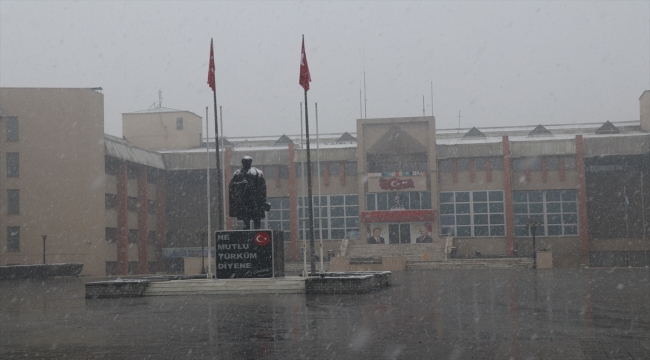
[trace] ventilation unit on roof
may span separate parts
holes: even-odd
[[[475,137],[486,137],[484,133],[483,133],[475,127],[473,127],[463,136],[464,138]]]
[[[606,121],[600,128],[596,130],[596,134],[619,134],[620,130],[614,125],[609,121]]]
[[[552,133],[543,126],[540,124],[527,135],[530,136],[548,136],[553,135]]]

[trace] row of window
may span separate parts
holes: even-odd
[[[289,179],[289,167],[286,165],[261,165],[256,167],[263,172],[266,179],[272,179],[276,177],[276,173],[279,172],[279,177],[282,179]],[[336,162],[320,162],[320,170],[321,176],[324,176],[326,165],[328,168],[329,176],[340,176],[340,163]],[[356,162],[343,162],[345,175],[356,175]],[[300,163],[295,163],[296,177],[301,178],[303,174],[302,168],[306,169],[308,168],[305,162],[301,168]],[[312,162],[312,176],[318,176],[317,162]],[[232,169],[233,173],[242,167],[233,166]]]
[[[546,163],[546,169],[549,171],[557,171],[560,167],[560,161],[562,161],[564,168],[568,170],[576,168],[576,160],[575,156],[565,156],[543,157],[531,157],[515,158],[512,163],[514,171],[524,171],[528,168],[532,171],[541,171],[543,159]],[[478,157],[473,159],[474,165],[474,171],[486,171],[489,162],[489,166],[491,170],[503,170],[503,157],[490,157],[488,158]],[[439,172],[453,172],[453,162],[456,161],[456,167],[458,172],[469,171],[470,158],[459,158],[455,159],[445,159],[439,161]]]
[[[113,227],[105,227],[105,239],[107,243],[115,243],[117,238],[117,229]],[[137,229],[128,229],[128,243],[133,243],[131,244],[137,243],[138,231]],[[154,244],[155,242],[156,231],[152,230],[148,230],[148,243]]]
[[[491,236],[505,236],[504,195],[503,191],[466,191],[462,192],[440,192],[440,222],[442,235],[447,236],[472,237]],[[514,221],[514,236],[531,236],[530,229],[528,225],[529,219],[534,219],[540,224],[536,228],[536,235],[543,236],[578,235],[577,190],[554,190],[550,191],[513,191]]]
[[[370,193],[366,194],[366,207],[368,211],[376,211],[396,209],[418,210],[423,209],[431,209],[431,193],[424,191],[422,192],[399,192],[389,193],[385,192],[381,193]]]
[[[116,194],[112,194],[106,193],[105,196],[105,209],[112,209],[116,208]],[[128,210],[133,212],[137,211],[139,206],[139,202],[137,197],[127,197],[127,204]],[[147,210],[149,214],[156,214],[156,201],[152,200],[147,200]]]
[[[368,173],[400,172],[427,171],[428,169],[428,165],[427,161],[410,161],[400,162],[389,161],[385,162],[368,162]]]
[[[314,238],[318,240],[321,239],[343,239],[346,235],[350,237],[358,237],[359,227],[358,194],[346,194],[344,195],[334,195],[312,196],[312,203],[314,214]],[[301,239],[309,239],[308,197],[298,197],[299,230]]]

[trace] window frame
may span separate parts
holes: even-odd
[[[7,166],[6,171],[6,178],[19,178],[20,165],[19,152],[6,152],[6,162]]]
[[[560,189],[556,190],[526,190],[513,192],[514,237],[532,237],[530,230],[526,224],[527,219],[532,218],[539,219],[541,223],[537,228],[536,237],[555,237],[576,236],[580,236],[579,221],[579,206],[576,189]],[[531,200],[530,194],[541,195],[539,200],[535,199]],[[536,208],[541,207],[541,212],[537,211],[531,211],[531,203]],[[557,199],[552,197],[548,200],[549,196],[556,194],[560,196]],[[522,195],[526,195],[526,201],[522,201]],[[562,231],[559,233],[555,232],[558,228]],[[553,230],[549,235],[549,227]],[[526,208],[526,212],[523,212],[524,207]],[[576,222],[571,222],[572,218]]]
[[[360,225],[359,220],[358,194],[334,194],[330,195],[321,195],[322,203],[327,205],[321,205],[317,195],[313,195],[314,219],[314,236],[315,240],[323,239],[324,241],[339,240],[346,237],[353,238],[358,238],[359,229]],[[308,234],[308,218],[306,208],[306,202],[307,196],[298,196],[298,203],[299,239],[306,239]],[[333,198],[337,201],[332,205]],[[338,202],[340,196],[342,203]]]
[[[440,231],[442,236],[482,238],[495,237],[504,237],[508,234],[505,225],[505,192],[502,190],[474,190],[472,191],[445,191],[438,194],[439,205]],[[459,234],[459,227],[465,228],[469,228],[469,234],[465,233]],[[479,233],[479,229],[486,229],[488,233]],[[451,196],[451,202],[442,198]],[[481,199],[482,193],[485,193],[485,200]],[[453,213],[442,208],[453,209]],[[458,222],[462,219],[463,223]],[[498,220],[500,216],[501,221]]]
[[[18,189],[7,189],[7,215],[19,215],[20,213],[20,190]]]
[[[7,252],[20,252],[20,226],[7,226]],[[12,232],[15,232],[15,235],[12,235]]]

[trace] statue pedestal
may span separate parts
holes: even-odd
[[[216,271],[217,279],[258,278],[265,278],[284,277],[284,240],[282,231],[261,229],[257,230],[223,231],[216,231],[214,236],[216,251]]]

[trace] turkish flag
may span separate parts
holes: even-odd
[[[208,75],[208,79],[207,83],[211,89],[215,92],[215,69],[214,58],[213,43],[211,38],[210,53],[209,70]]]
[[[309,83],[311,79],[305,52],[304,37],[303,35],[301,56],[300,69],[300,74],[299,83],[304,89],[306,91],[310,90]]]

